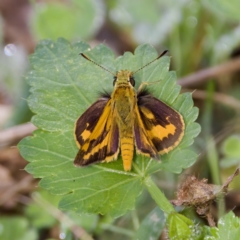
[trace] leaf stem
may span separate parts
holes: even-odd
[[[134,236],[134,232],[130,230],[123,228],[104,223],[105,224],[101,224],[101,228],[105,230],[112,231],[112,232],[122,234],[129,237],[133,237]]]
[[[140,225],[138,215],[137,217],[137,213],[136,210],[132,210],[134,211],[131,211],[131,215],[133,224],[134,230],[137,231]]]
[[[144,179],[144,184],[147,189],[149,192],[151,196],[155,201],[159,207],[164,213],[168,214],[175,211],[173,207],[166,197],[165,196],[152,180],[149,176]]]
[[[210,168],[211,174],[213,178],[213,183],[217,185],[221,185],[222,184],[220,175],[219,162],[219,157],[217,152],[216,145],[214,140],[211,136],[207,138],[207,143],[208,147],[207,154],[208,163]],[[224,215],[225,211],[226,212],[224,200],[223,196],[221,197],[219,197],[217,203],[218,214],[219,218]]]

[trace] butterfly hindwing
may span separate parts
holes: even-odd
[[[179,144],[184,134],[184,130],[185,126],[182,116],[176,111],[161,101],[145,92],[138,94],[138,104],[139,118],[141,119],[146,137],[149,141],[149,145],[153,145],[157,152],[157,153],[162,154],[167,153],[174,148]],[[139,152],[147,154],[145,153],[149,150],[144,149],[141,145],[137,140],[137,135],[136,137],[136,146]]]
[[[89,164],[104,161],[110,161],[116,158],[118,154],[119,150],[119,133],[117,125],[114,116],[113,117],[114,112],[111,108],[111,99],[100,99],[92,105],[81,117],[77,120],[75,133],[77,141],[79,142],[80,148],[74,162],[75,165],[80,166],[88,165]]]
[[[150,138],[145,130],[145,128],[139,112],[139,108],[136,106],[135,112],[134,131],[135,143],[137,152],[138,152],[149,157],[156,158],[158,158],[158,154],[157,150],[153,144]]]

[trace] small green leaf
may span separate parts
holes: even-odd
[[[137,88],[143,82],[157,82],[149,85],[149,91],[168,105],[172,106],[182,114],[186,127],[183,139],[179,146],[169,153],[161,157],[162,163],[140,156],[135,156],[133,170],[129,172],[124,172],[121,160],[108,163],[97,164],[83,168],[77,168],[73,166],[73,161],[78,150],[74,138],[73,132],[75,121],[98,97],[98,90],[112,91],[113,76],[99,67],[78,55],[83,52],[94,61],[109,70],[113,72],[123,69],[134,71],[140,68],[158,56],[157,51],[151,46],[147,44],[138,47],[134,54],[127,52],[122,56],[115,59],[112,51],[104,45],[100,45],[91,50],[88,44],[80,42],[72,46],[65,39],[59,39],[55,42],[48,40],[40,42],[30,60],[33,69],[28,74],[26,78],[31,88],[31,94],[28,100],[28,104],[35,115],[31,120],[40,130],[35,131],[33,136],[23,139],[19,145],[21,155],[31,163],[25,169],[36,177],[41,178],[40,185],[54,194],[64,195],[59,204],[62,209],[75,211],[79,213],[94,213],[109,214],[114,217],[120,216],[130,209],[134,208],[136,199],[143,190],[144,184],[149,174],[163,169],[177,173],[193,164],[196,159],[196,154],[187,149],[192,143],[194,138],[200,131],[199,125],[194,122],[198,113],[191,98],[191,94],[186,94],[179,95],[180,88],[176,83],[176,74],[169,71],[170,59],[166,55],[135,74]],[[166,202],[164,194],[158,201]]]
[[[191,233],[192,235],[191,229],[194,225],[192,221],[184,216],[180,214],[176,213],[173,213],[169,215],[167,220],[168,228],[168,235],[171,240],[186,239],[190,239]]]
[[[219,240],[224,240],[229,239],[234,240],[238,240],[240,235],[240,219],[234,215],[235,214],[231,211],[220,219],[218,222],[219,234]]]
[[[221,159],[220,164],[222,168],[227,168],[238,165],[240,161],[240,136],[238,135],[231,135],[224,141],[221,147],[221,152],[223,153],[224,157]]]
[[[233,135],[229,137],[224,141],[224,142],[222,146],[222,153],[229,157],[234,158],[240,158],[240,136],[238,135]]]
[[[163,211],[157,207],[151,211],[144,219],[140,225],[138,229],[134,238],[136,240],[144,240],[148,239],[155,240],[159,239],[159,237],[163,230],[165,226],[165,216]]]

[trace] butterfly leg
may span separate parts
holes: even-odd
[[[143,88],[149,85],[158,83],[159,82],[161,81],[159,79],[158,81],[150,82],[142,82],[139,87],[138,90],[138,92],[141,92]]]

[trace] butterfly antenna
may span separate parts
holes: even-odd
[[[99,64],[95,62],[86,56],[86,55],[82,53],[78,54],[80,55],[86,59],[87,60],[91,62],[101,68],[115,76],[116,75],[109,70],[105,68]]]
[[[134,74],[141,70],[147,66],[154,62],[163,56],[169,51],[167,50],[164,51],[155,59],[151,61],[139,69],[132,73],[133,74]]]

